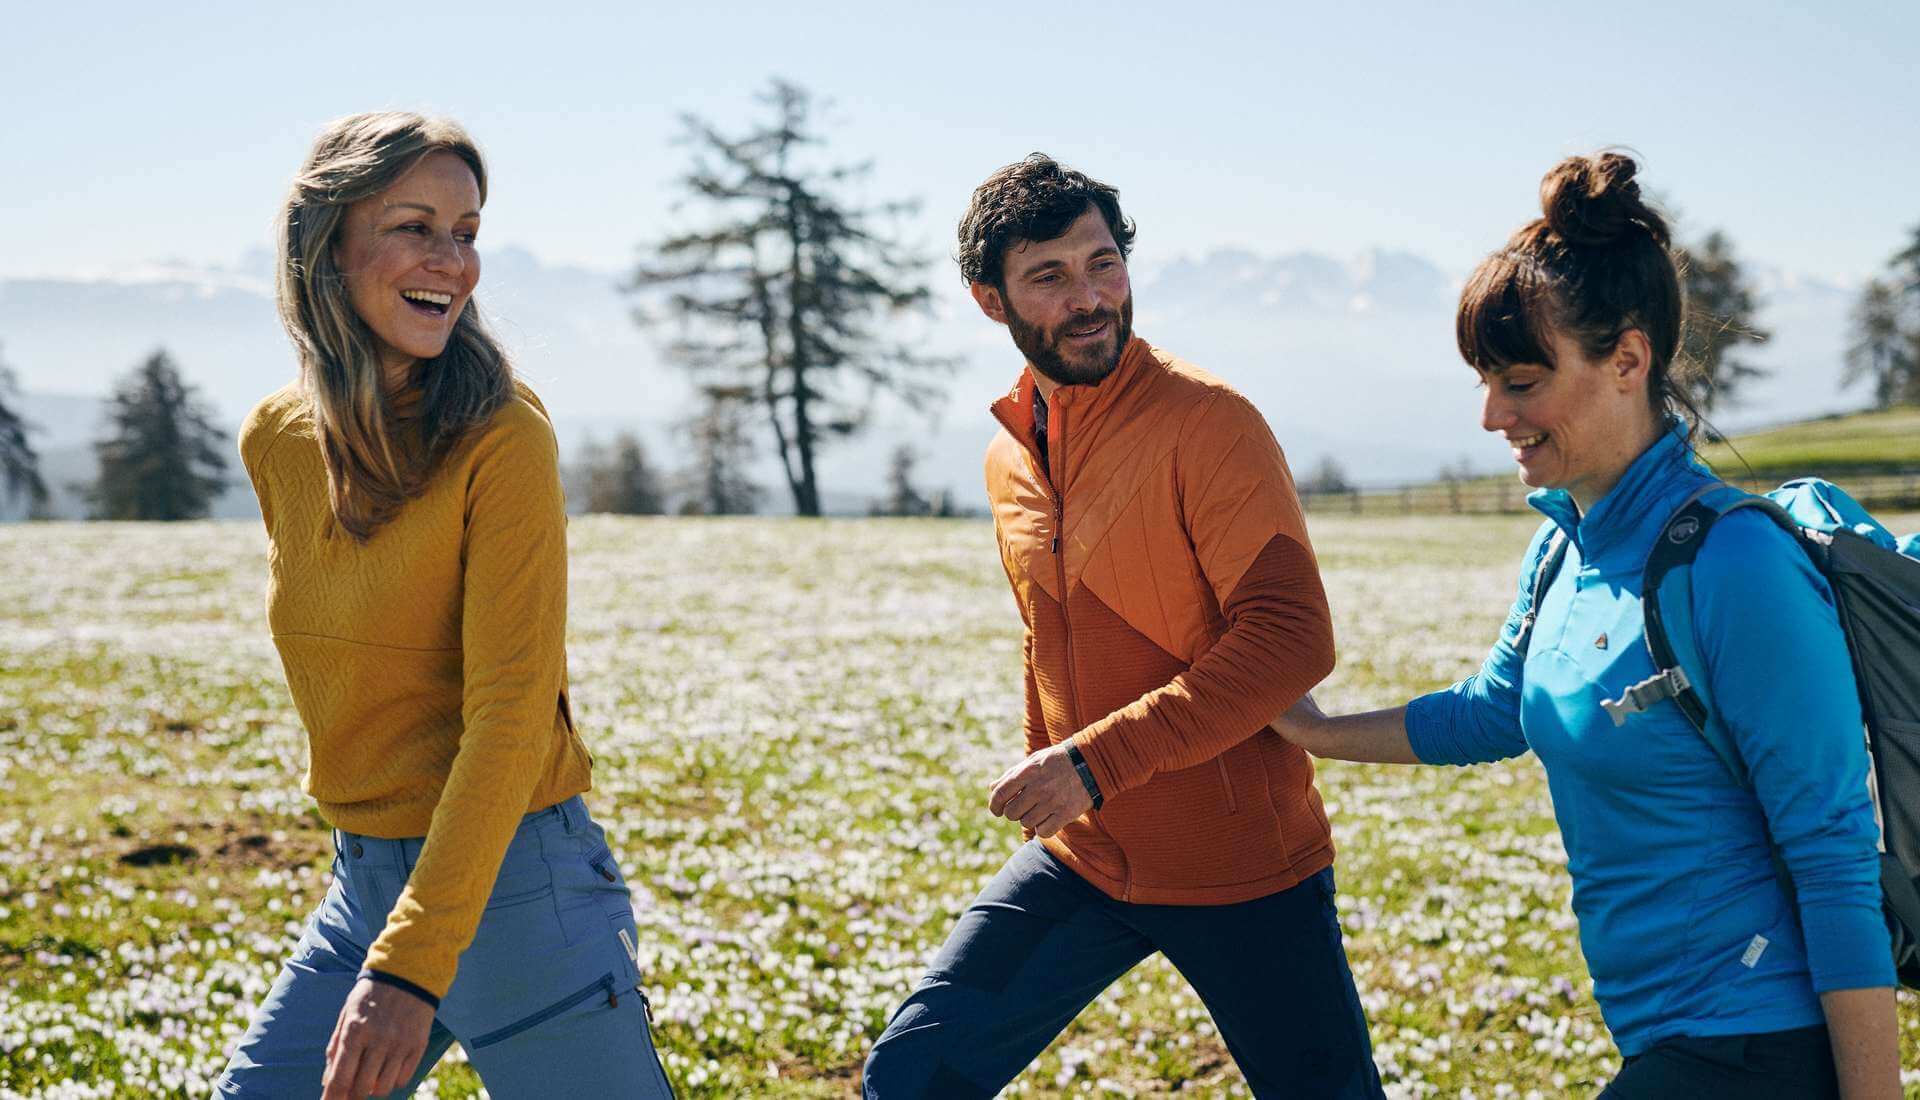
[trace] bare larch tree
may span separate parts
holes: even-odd
[[[904,315],[926,310],[929,297],[922,275],[928,263],[874,227],[915,207],[906,201],[862,205],[844,196],[870,170],[870,163],[818,166],[807,152],[822,143],[812,127],[810,97],[799,87],[776,80],[761,98],[773,117],[742,135],[730,137],[694,115],[683,118],[694,164],[682,180],[687,204],[698,204],[711,218],[703,227],[654,243],[628,284],[643,302],[634,314],[644,324],[668,330],[667,355],[694,374],[708,395],[731,394],[761,410],[799,515],[820,515],[822,497],[815,466],[826,442],[855,434],[868,423],[876,398],[885,393],[915,411],[926,411],[941,393],[930,379],[952,361],[923,354],[897,330]]]

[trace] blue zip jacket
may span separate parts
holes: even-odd
[[[1405,722],[1415,755],[1427,763],[1470,764],[1535,752],[1543,764],[1568,855],[1574,906],[1597,1001],[1623,1055],[1632,1056],[1668,1037],[1759,1033],[1821,1024],[1820,992],[1895,984],[1887,933],[1881,914],[1877,839],[1856,683],[1828,586],[1789,535],[1752,510],[1728,514],[1711,529],[1693,568],[1693,616],[1713,700],[1751,773],[1751,788],[1738,784],[1673,702],[1665,700],[1617,728],[1599,705],[1656,672],[1643,639],[1641,576],[1653,540],[1669,516],[1697,489],[1714,481],[1676,431],[1650,446],[1585,518],[1563,490],[1537,490],[1528,502],[1548,517],[1525,555],[1517,597],[1498,640],[1477,675],[1410,703]],[[1538,562],[1555,525],[1568,534],[1568,557],[1545,593],[1525,655],[1515,648]],[[1799,911],[1776,877],[1765,835],[1769,827],[1792,875]]]

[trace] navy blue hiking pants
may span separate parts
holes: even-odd
[[[1364,1016],[1349,970],[1336,917],[1331,867],[1287,890],[1248,902],[1215,906],[1142,905],[1113,901],[1074,873],[1035,841],[1014,855],[959,920],[930,969],[894,1016],[868,1057],[863,1084],[866,1100],[957,1100],[992,1097],[1021,1071],[1104,989],[1153,952],[1163,952],[1199,994],[1255,1096],[1335,1100],[1382,1097]]]
[[[1639,1054],[1626,1058],[1622,1071],[1600,1095],[1600,1100],[1661,1100],[1668,1097],[1686,1097],[1690,1100],[1837,1100],[1840,1095],[1829,1031],[1825,1024],[1785,1031],[1705,1037],[1676,1037],[1662,1041]]]

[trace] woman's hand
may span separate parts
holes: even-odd
[[[356,982],[338,1018],[327,1048],[322,1100],[363,1100],[371,1096],[383,1096],[409,1083],[426,1049],[435,1013],[434,1005],[400,988],[363,977]]]
[[[1309,692],[1273,722],[1273,726],[1287,741],[1315,753],[1315,735],[1326,722],[1327,718]]]

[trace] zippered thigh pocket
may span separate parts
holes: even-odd
[[[618,997],[614,975],[609,972],[582,989],[518,1021],[475,1038],[470,1045],[476,1050],[504,1041],[552,1019],[579,1005],[598,997],[605,998],[611,1006],[617,1007]]]

